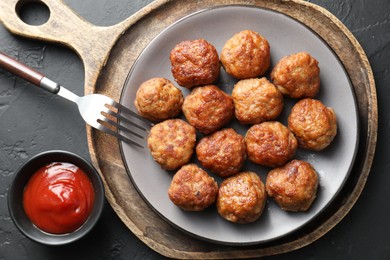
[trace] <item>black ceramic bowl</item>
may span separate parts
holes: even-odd
[[[62,151],[58,151],[54,150],[41,153],[33,157],[24,164],[20,168],[15,175],[8,192],[8,206],[11,217],[17,227],[24,235],[33,240],[42,244],[49,245],[62,245],[67,244],[79,239],[87,234],[94,226],[98,220],[103,209],[105,196],[103,184],[98,172],[96,170],[90,163],[83,158],[73,153]],[[52,234],[42,231],[33,224],[27,216],[23,208],[23,194],[25,186],[32,175],[41,167],[51,162],[65,162],[74,164],[83,170],[87,175],[91,181],[94,188],[95,195],[94,206],[90,215],[84,224],[74,232],[63,234]]]

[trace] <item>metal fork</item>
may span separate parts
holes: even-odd
[[[120,140],[132,145],[143,148],[145,145],[141,145],[138,140],[130,139],[129,135],[138,139],[145,139],[144,134],[149,132],[149,128],[154,125],[136,113],[108,97],[100,94],[94,94],[83,96],[79,96],[26,65],[19,62],[3,53],[0,52],[0,67],[11,73],[32,83],[37,86],[54,94],[57,94],[77,104],[80,113],[85,122],[94,128],[114,136]],[[125,122],[129,126],[125,126],[121,122]],[[140,122],[135,123],[134,117]],[[140,121],[144,122],[142,126]],[[134,130],[138,128],[138,132]],[[128,117],[133,119],[131,121]],[[127,133],[125,136],[123,133]]]

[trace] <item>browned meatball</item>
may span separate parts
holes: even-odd
[[[271,79],[277,88],[284,94],[294,98],[315,97],[319,91],[320,85],[320,69],[318,65],[318,61],[309,54],[305,52],[300,52],[283,58],[280,60],[271,72]]]
[[[269,197],[273,198],[278,205],[285,211],[307,211],[316,197],[318,182],[318,177],[316,172],[310,164],[304,161],[297,160],[293,160],[282,167],[273,169],[268,173],[266,181],[266,190]]]
[[[169,119],[153,126],[150,131],[148,138],[148,146],[152,156],[156,162],[160,164],[163,169],[170,170],[176,169],[189,162],[193,153],[196,141],[196,132],[195,128],[184,121],[180,119]]]
[[[257,77],[264,74],[270,66],[270,47],[267,40],[256,32],[249,30],[245,30],[236,34],[224,44],[220,57],[222,65],[228,74],[237,79],[244,79]]]
[[[311,150],[320,151],[327,147],[333,140],[337,133],[337,121],[335,113],[332,108],[326,107],[321,101],[308,98],[300,101],[294,105],[288,119],[288,126],[297,138],[300,147]]]
[[[167,119],[172,118],[178,115],[181,111],[181,107],[183,103],[184,99],[181,91],[177,88],[168,80],[164,78],[152,78],[142,83],[139,88],[136,94],[135,105],[140,115],[152,121],[161,121]]]
[[[218,192],[218,186],[216,181],[203,170],[195,164],[189,164],[182,166],[179,170],[174,176],[170,185],[168,192],[169,197],[172,202],[177,206],[184,210],[189,211],[199,211],[203,210],[208,207],[215,202]]]
[[[220,71],[220,64],[218,54],[214,46],[202,38],[197,40],[184,41],[176,45],[170,53],[170,59],[172,67],[172,72],[175,80],[179,85],[190,89],[195,86],[211,84],[218,79]]]
[[[233,116],[234,112],[234,107],[232,98],[217,87],[213,85],[206,85],[208,86],[198,87],[192,90],[190,94],[185,99],[182,108],[184,114],[189,123],[201,132],[205,134],[208,134],[219,129],[229,122]]]
[[[261,216],[266,202],[267,194],[266,196],[265,186],[258,175],[253,172],[246,171],[239,173],[228,178],[223,181],[220,186],[217,199],[217,209],[219,214],[225,219],[232,222],[242,224],[254,222]]]
[[[254,125],[250,128],[248,130],[245,137],[245,141],[249,160],[260,165],[272,167],[280,166],[284,164],[293,157],[298,145],[297,141],[292,132],[284,125],[276,121],[269,121]]]
[[[246,159],[246,149],[244,139],[244,137],[231,128],[224,129],[202,138],[196,146],[196,151],[197,157],[202,166],[222,177],[227,177],[240,171]]]
[[[274,119],[283,111],[283,97],[279,90],[270,82],[265,78],[254,78],[252,79],[246,79],[238,81],[233,88],[232,96],[235,108],[235,117],[243,124],[255,124]]]

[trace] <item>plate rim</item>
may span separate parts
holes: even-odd
[[[198,239],[217,244],[231,246],[241,246],[264,245],[280,240],[293,234],[296,234],[310,224],[314,222],[323,215],[339,195],[344,187],[349,178],[355,163],[356,157],[359,149],[360,131],[360,121],[358,104],[354,87],[349,74],[345,66],[337,54],[324,38],[311,28],[304,23],[285,13],[276,10],[254,5],[238,4],[228,4],[224,5],[214,6],[198,10],[194,12],[185,15],[168,26],[161,31],[147,43],[138,55],[127,74],[125,81],[120,92],[120,96],[119,100],[122,105],[124,93],[130,77],[140,58],[150,44],[172,27],[181,22],[196,15],[216,9],[221,9],[235,7],[241,7],[245,8],[258,9],[284,16],[298,23],[313,34],[316,38],[320,40],[333,55],[340,66],[348,82],[348,87],[352,95],[354,115],[356,122],[356,128],[354,132],[355,137],[353,153],[347,172],[343,180],[330,200],[315,214],[307,221],[298,227],[283,234],[263,241],[243,242],[229,242],[212,239],[193,233],[181,227],[169,219],[160,212],[152,205],[139,188],[136,182],[133,178],[124,154],[123,141],[119,141],[120,154],[126,171],[126,174],[129,178],[137,192],[140,196],[151,209],[166,222],[170,225],[184,233]]]

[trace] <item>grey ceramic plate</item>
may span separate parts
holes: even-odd
[[[153,160],[148,149],[138,149],[123,143],[121,144],[123,157],[129,176],[141,195],[150,206],[166,220],[178,228],[200,238],[219,243],[239,245],[257,244],[266,242],[279,238],[296,231],[320,214],[332,201],[343,186],[353,164],[358,140],[358,119],[353,90],[341,63],[326,43],[304,25],[285,15],[261,8],[242,6],[225,6],[194,13],[177,22],[158,35],[142,52],[130,72],[121,97],[121,103],[135,110],[133,103],[137,89],[142,82],[154,77],[164,77],[174,82],[170,69],[169,54],[173,47],[181,41],[202,38],[213,44],[219,53],[227,40],[240,30],[249,29],[256,31],[268,39],[271,47],[271,66],[284,56],[301,51],[307,51],[319,61],[321,72],[321,88],[318,98],[326,105],[334,108],[338,119],[339,132],[333,143],[325,151],[319,152],[298,151],[294,158],[306,160],[314,166],[320,177],[320,184],[317,198],[308,212],[302,213],[289,213],[282,211],[273,201],[268,200],[264,213],[256,222],[244,225],[230,223],[218,215],[215,206],[201,212],[185,212],[177,207],[169,200],[167,192],[174,173],[163,170]],[[222,70],[220,79],[217,85],[230,94],[235,81]],[[264,180],[269,169],[246,162],[244,169],[255,171]],[[285,124],[291,107],[297,101],[286,98],[284,111],[278,120]],[[229,126],[233,127],[244,136],[248,127],[241,126],[234,121]],[[184,95],[188,95],[188,90],[182,89]]]

